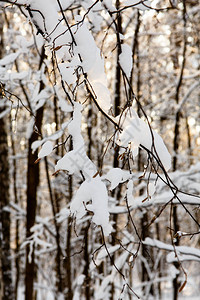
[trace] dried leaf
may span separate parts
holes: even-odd
[[[58,174],[61,170],[58,170],[51,175],[54,176]]]
[[[142,203],[146,201],[148,198],[147,196],[143,201],[142,199]]]
[[[143,179],[145,176],[145,174],[144,174],[138,177],[140,178],[137,179]]]
[[[55,46],[54,51],[57,51],[62,48],[62,45],[56,47]]]
[[[41,159],[42,158],[38,158],[34,163],[35,164],[39,163],[39,162]]]
[[[93,177],[94,179],[98,174],[99,176],[99,171],[97,171]]]
[[[125,153],[121,154],[120,154],[117,159],[119,162],[120,158],[122,161],[123,157],[124,159]]]
[[[180,293],[184,288],[187,282],[187,278],[181,286],[179,290]]]

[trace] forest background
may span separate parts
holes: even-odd
[[[200,127],[199,58],[200,4],[194,0],[168,1],[104,0],[100,1],[84,0],[26,0],[8,1],[0,1],[0,300],[81,299],[94,300],[139,299],[198,299],[200,291],[200,244],[199,235],[200,211]]]

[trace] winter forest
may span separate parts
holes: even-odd
[[[200,70],[200,4],[196,0],[5,0],[0,0],[0,300],[74,300],[199,299],[200,289],[200,92],[199,86]]]

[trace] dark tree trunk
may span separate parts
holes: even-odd
[[[6,123],[6,119],[2,118],[0,121],[0,249],[1,271],[0,269],[1,275],[1,284],[2,300],[14,300],[14,292],[12,282],[12,272],[11,261],[10,238],[10,213],[8,209],[9,203],[9,172],[8,149],[7,138]],[[0,101],[2,102],[3,100],[0,95]],[[1,114],[1,108],[0,111]]]
[[[27,203],[26,226],[26,236],[27,238],[31,236],[30,228],[34,225],[35,221],[37,201],[37,190],[39,183],[39,164],[34,164],[38,157],[38,153],[36,150],[33,154],[31,147],[32,143],[38,139],[38,135],[34,130],[28,142],[28,161],[27,184]],[[26,259],[25,282],[25,300],[33,300],[33,286],[35,274],[34,248],[31,257],[31,261],[29,261],[29,253],[31,247],[27,246],[26,255]],[[36,120],[35,124],[39,132],[41,128],[43,115],[43,106],[36,112]]]
[[[114,108],[114,116],[118,116],[120,114],[121,96],[120,92],[121,88],[121,69],[119,63],[119,57],[121,53],[121,43],[120,34],[122,34],[122,18],[120,13],[118,13],[117,16],[116,32],[117,40],[117,55],[116,59],[117,61],[115,77],[115,81]],[[116,240],[117,234],[117,224],[118,218],[117,214],[113,214],[113,227],[114,231],[112,235],[112,239],[111,244],[114,245]],[[115,168],[119,167],[119,162],[118,158],[119,154],[119,149],[118,145],[115,149],[113,165],[114,169]],[[119,200],[120,196],[120,187],[116,188],[118,189],[113,190],[112,195],[112,197],[116,197],[116,200]],[[111,300],[114,300],[115,296],[115,291],[114,282],[111,286]],[[116,0],[116,8],[117,10],[120,6],[120,0]],[[112,259],[114,262],[114,256],[113,254]]]
[[[31,147],[32,143],[38,139],[38,132],[33,131],[28,141],[28,159],[27,182],[27,192],[26,225],[26,236],[27,238],[31,236],[30,228],[34,225],[35,221],[37,202],[37,189],[39,185],[39,164],[34,163],[38,157],[38,150],[33,153]],[[29,254],[30,248],[28,244],[26,251],[26,259],[25,282],[25,300],[33,300],[34,298],[33,289],[35,273],[34,248],[31,256],[31,261],[29,261]],[[35,120],[35,126],[40,134],[41,130],[43,116],[43,112],[44,108],[42,107],[37,110]],[[39,68],[40,70],[45,55],[45,51],[43,46],[42,50],[40,63]],[[44,85],[42,81],[40,83],[40,91],[44,89]]]
[[[66,278],[65,283],[67,288],[67,292],[65,298],[65,300],[71,300],[73,299],[72,282],[72,276],[71,259],[71,223],[72,221],[70,215],[68,219],[67,235],[66,252],[66,258],[65,256],[64,266],[66,274]],[[70,176],[71,178],[71,175]]]
[[[185,0],[183,2],[183,10],[182,14],[183,22],[183,54],[182,52],[183,59],[182,63],[180,67],[180,72],[177,85],[176,88],[175,99],[177,105],[179,103],[180,91],[182,83],[183,78],[183,74],[185,66],[186,58],[186,47],[187,43],[186,30],[186,5]],[[173,171],[176,171],[177,167],[178,158],[177,158],[180,141],[180,123],[182,115],[180,110],[179,109],[176,113],[175,118],[174,135],[173,148],[174,152],[173,163]],[[179,231],[179,223],[177,209],[178,209],[176,205],[173,205],[173,224],[174,234]],[[178,274],[177,274],[173,281],[173,300],[177,300],[178,298],[178,292],[180,285],[179,279],[178,278]],[[179,264],[176,262],[174,262],[174,266],[178,269],[179,269]],[[177,246],[179,245],[179,240],[178,237],[174,244]],[[174,64],[175,69],[178,68],[178,65]]]
[[[88,233],[90,224],[88,224],[84,230],[84,240],[85,244],[84,249],[84,260],[85,264],[83,273],[85,276],[85,298],[86,300],[90,300],[91,299],[90,295],[91,296],[90,290],[91,290],[90,284],[90,280],[89,267],[90,263],[89,254],[89,235]]]
[[[140,28],[141,21],[140,18],[140,14],[139,9],[137,13],[137,18],[135,30],[133,39],[132,50],[132,64],[133,66],[131,72],[130,79],[130,83],[132,88],[131,90],[131,88],[129,88],[129,102],[132,103],[132,97],[133,97],[132,93],[132,89],[133,89],[134,91],[133,80],[134,68],[136,52],[138,47],[138,35]]]
[[[56,244],[57,248],[56,257],[56,277],[57,289],[59,293],[62,293],[63,291],[62,272],[61,261],[61,255],[62,253],[60,245],[60,237],[59,224],[57,223],[56,216],[56,202],[53,196],[53,194],[50,180],[48,166],[48,162],[46,156],[45,158],[45,165],[47,180],[49,190],[49,194],[51,203],[52,211],[54,222],[55,229],[56,233]]]
[[[15,295],[15,300],[17,300],[18,288],[19,281],[20,275],[20,267],[19,252],[20,248],[19,237],[19,225],[20,223],[18,219],[16,219],[15,224],[15,273],[16,271],[14,287]],[[13,181],[13,189],[14,201],[17,206],[19,203],[17,188],[17,166],[16,159],[13,159],[13,171],[12,175]],[[10,128],[11,140],[12,156],[14,157],[16,156],[15,143],[12,130],[12,125],[11,114],[10,116]]]
[[[9,166],[8,149],[7,136],[6,117],[0,118],[0,268],[0,298],[3,300],[14,300],[14,291],[12,281],[11,251],[10,246],[10,213],[8,209],[10,199],[9,194]],[[3,24],[4,24],[2,15],[0,15],[0,59],[3,55],[4,44],[3,46]],[[3,92],[4,91],[0,90],[0,113],[5,109],[4,105]]]
[[[134,43],[135,43],[136,63],[137,76],[136,87],[136,95],[138,102],[140,102],[141,94],[141,87],[142,83],[141,78],[141,71],[140,50],[140,45],[138,37],[140,22],[140,12],[138,12],[137,17],[137,24],[136,31],[135,35],[136,35]],[[149,219],[148,212],[145,208],[143,212],[142,210],[142,216],[140,221],[141,233],[141,239],[145,241],[145,238],[150,236],[149,226],[148,228],[147,226]],[[152,253],[151,248],[142,244],[141,247],[141,252],[143,257],[147,262],[151,270],[152,267],[153,269]],[[148,282],[150,279],[149,275],[146,268],[144,261],[142,261],[141,264],[141,281],[144,282]],[[137,164],[137,168],[138,172],[142,172],[144,168],[144,158],[143,158],[141,149],[139,149],[138,156]],[[137,113],[140,118],[141,114],[140,106],[137,102]],[[149,293],[154,296],[154,287],[152,283]],[[140,195],[143,195],[144,191],[142,188],[140,191]],[[144,293],[146,288],[144,285],[143,289]]]
[[[66,247],[65,251],[66,255],[64,262],[65,274],[66,274],[65,279],[65,285],[67,288],[67,292],[65,298],[65,300],[71,300],[73,299],[72,280],[72,270],[71,245],[72,225],[72,219],[69,215],[68,219],[67,228],[66,236],[67,234],[66,241]],[[67,205],[70,201],[71,202],[73,195],[73,179],[72,175],[69,175],[68,182],[68,188],[69,186],[68,194],[69,196]],[[72,150],[72,139],[70,139],[70,149],[68,150]]]

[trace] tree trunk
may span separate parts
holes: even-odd
[[[184,68],[185,68],[186,56],[186,45],[187,41],[186,32],[186,5],[185,0],[183,0],[183,10],[182,14],[183,22],[183,52],[182,54],[183,58],[182,63],[180,68],[180,72],[177,85],[176,90],[175,99],[177,105],[179,102],[180,89],[182,84]],[[173,171],[176,171],[178,159],[177,158],[180,141],[180,130],[181,112],[179,109],[176,113],[175,118],[174,135],[173,148],[174,152],[173,163]],[[179,223],[177,209],[178,209],[176,205],[173,205],[173,224],[174,234],[179,231]],[[180,285],[180,283],[178,279],[178,274],[177,274],[173,281],[173,300],[177,300],[178,298],[178,292]],[[174,244],[177,246],[179,245],[179,239],[177,238]],[[179,264],[176,262],[174,262],[174,266],[178,269],[179,269]],[[178,65],[174,64],[174,69],[178,68]],[[178,57],[177,60],[178,62]]]
[[[38,150],[33,153],[31,147],[32,143],[38,139],[38,134],[34,130],[29,138],[28,145],[28,159],[27,182],[27,197],[26,220],[26,236],[28,239],[31,235],[30,228],[34,225],[35,221],[37,202],[37,189],[39,185],[39,164],[34,163],[38,157]],[[34,250],[33,248],[31,257],[31,261],[29,261],[29,254],[30,248],[28,244],[26,251],[26,259],[25,282],[25,300],[34,300],[33,288],[35,273]],[[35,125],[39,134],[41,131],[42,122],[43,116],[43,112],[44,108],[43,106],[37,110],[35,120]],[[40,63],[39,68],[40,70],[45,55],[45,51],[43,46],[42,50]],[[40,83],[40,91],[45,87],[42,81]]]
[[[122,20],[121,15],[119,12],[117,15],[116,33],[117,37],[117,60],[115,78],[115,84],[114,105],[114,116],[116,116],[120,114],[121,96],[120,92],[121,88],[121,71],[119,63],[119,57],[121,53],[120,35],[122,32]],[[117,214],[113,214],[113,227],[114,231],[112,235],[112,239],[111,244],[115,246],[115,242],[117,234]],[[118,158],[119,154],[119,149],[118,145],[115,149],[113,165],[114,169],[115,168],[119,167],[119,162]],[[118,188],[112,191],[112,197],[116,197],[116,200],[119,200],[120,196],[120,190],[119,186]],[[111,288],[111,298],[109,299],[114,300],[115,298],[115,290],[114,283],[112,283]],[[116,8],[117,10],[120,6],[120,1],[116,0]],[[114,256],[113,254],[112,259],[114,262]]]
[[[19,237],[19,225],[20,223],[18,219],[16,219],[15,222],[15,273],[16,271],[14,287],[15,296],[15,300],[17,300],[18,288],[19,281],[20,275],[20,267],[19,252],[20,248]],[[17,188],[17,165],[15,157],[16,156],[15,143],[13,134],[12,129],[12,123],[11,114],[10,117],[10,129],[12,154],[13,158],[13,172],[12,176],[13,180],[13,189],[14,201],[17,206],[19,203]]]
[[[35,221],[37,201],[37,190],[39,183],[39,164],[34,164],[34,163],[38,157],[38,150],[33,153],[31,147],[32,143],[38,139],[38,135],[34,130],[28,142],[28,161],[27,184],[27,197],[26,230],[26,236],[28,239],[31,235],[30,228],[34,225]],[[28,258],[30,249],[28,244],[26,251],[26,259],[25,282],[25,300],[33,300],[33,286],[35,274],[34,249],[33,249],[30,262]],[[39,132],[41,128],[43,115],[43,106],[36,112],[36,120],[35,124]]]
[[[10,213],[8,209],[9,203],[9,168],[8,151],[7,136],[6,125],[6,121],[5,117],[0,119],[0,245],[1,275],[1,292],[2,300],[14,300],[14,292],[12,282],[12,272],[11,259],[10,238]],[[3,100],[1,97],[0,99],[1,103]],[[0,108],[0,114],[2,111]]]
[[[10,213],[8,209],[10,199],[9,194],[9,168],[8,147],[7,138],[6,117],[0,118],[0,267],[0,277],[1,281],[0,286],[0,299],[5,300],[14,300],[14,291],[12,281],[11,251],[10,246]],[[3,23],[4,25],[2,14],[0,14],[0,59],[3,55],[4,44],[3,46]],[[0,113],[5,109],[3,95],[2,90],[0,90]]]
[[[71,300],[73,299],[72,280],[72,275],[71,248],[71,243],[72,227],[71,222],[72,224],[72,219],[70,215],[68,218],[66,237],[66,250],[65,248],[66,257],[64,261],[65,275],[66,273],[65,280],[65,285],[67,288],[67,292],[65,298],[65,300]],[[71,202],[73,195],[73,179],[72,175],[69,175],[68,180],[68,185],[69,189],[68,191],[69,197],[68,202]],[[70,139],[70,149],[68,150],[72,150],[72,139]]]

